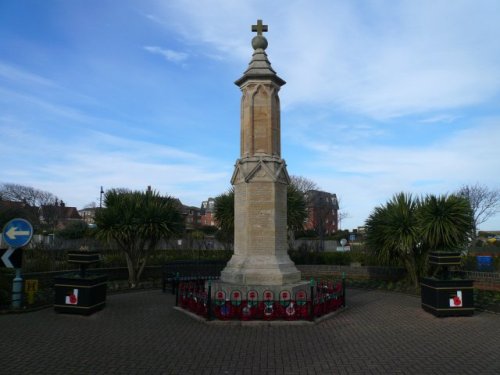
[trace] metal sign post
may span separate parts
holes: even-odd
[[[30,222],[24,219],[16,218],[8,222],[3,229],[2,235],[5,243],[9,246],[8,250],[4,251],[0,259],[6,268],[16,268],[16,274],[13,280],[12,291],[12,308],[17,309],[21,308],[22,304],[22,291],[23,281],[21,272],[22,256],[21,248],[29,243],[33,234],[33,228]]]

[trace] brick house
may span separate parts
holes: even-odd
[[[82,221],[82,218],[78,212],[77,208],[75,207],[66,206],[64,202],[56,200],[55,204],[49,205],[42,205],[40,208],[40,222],[46,224],[53,226],[54,228],[61,229],[65,227],[68,223],[76,221]]]
[[[181,212],[184,217],[185,217],[185,221],[186,229],[188,230],[192,230],[200,227],[201,225],[201,220],[200,209],[196,207],[183,205],[182,208]]]
[[[204,226],[216,226],[215,220],[214,219],[215,199],[213,198],[208,198],[208,200],[202,202],[201,209],[200,208],[201,221],[201,225]]]
[[[308,217],[304,224],[304,230],[315,230],[320,235],[329,235],[335,233],[338,229],[338,213],[339,207],[336,194],[315,190],[308,190],[305,194],[307,205]]]

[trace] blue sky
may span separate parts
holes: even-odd
[[[324,190],[336,193],[349,217],[342,222],[343,229],[362,225],[374,207],[384,203],[400,190],[417,194],[449,194],[463,185],[479,183],[493,189],[500,188],[500,1],[259,1],[45,0],[4,0],[0,2],[0,181],[33,186],[56,194],[68,204],[80,208],[99,199],[99,186],[144,189],[149,185],[160,192],[179,197],[184,204],[200,206],[202,200],[226,191],[239,151],[239,89],[233,82],[243,74],[252,55],[250,26],[260,19],[269,25],[267,53],[274,69],[287,83],[280,92],[282,111],[282,156],[287,162],[289,173],[310,178]],[[481,229],[500,229],[500,214],[483,224]]]

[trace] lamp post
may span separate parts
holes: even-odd
[[[101,185],[100,190],[100,201],[99,208],[102,208],[102,197],[104,193],[103,187]]]

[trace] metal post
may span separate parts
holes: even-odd
[[[210,321],[214,318],[212,317],[211,298],[211,281],[209,278],[208,282],[208,286],[207,305],[207,311],[208,313],[207,320]]]
[[[310,283],[310,292],[311,298],[310,317],[310,321],[314,321],[314,280],[315,279],[311,278]]]
[[[342,307],[345,307],[346,305],[346,287],[345,272],[343,272],[342,275],[342,292],[343,298]]]
[[[12,291],[12,304],[11,304],[13,309],[17,309],[21,308],[22,302],[22,291],[23,281],[21,273],[21,268],[16,268],[16,274],[14,280],[13,278]]]
[[[174,278],[175,288],[175,294],[176,296],[175,301],[175,305],[178,306],[179,294],[179,273],[177,273],[175,279]]]
[[[100,197],[99,208],[102,208],[102,198],[104,193],[103,186],[101,186],[100,189]]]

